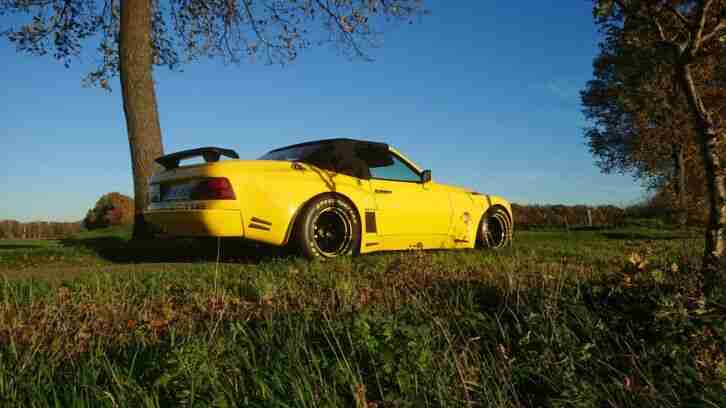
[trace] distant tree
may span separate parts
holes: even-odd
[[[34,239],[38,238],[40,234],[41,224],[38,222],[30,222],[28,223],[24,223],[25,229],[25,234],[24,238],[27,239]]]
[[[722,270],[722,260],[726,255],[726,171],[722,147],[726,142],[726,131],[716,109],[709,106],[704,98],[704,84],[697,76],[697,70],[704,67],[702,63],[704,58],[723,55],[726,44],[726,0],[595,0],[594,14],[606,37],[611,36],[622,36],[633,41],[639,41],[651,48],[663,51],[657,63],[663,63],[670,67],[675,78],[686,98],[697,133],[708,188],[709,218],[705,240],[704,269],[710,288],[717,282],[726,283],[726,271]],[[715,77],[718,83],[726,83],[722,77]],[[654,58],[644,63],[656,63]]]
[[[602,227],[614,227],[622,224],[625,212],[624,210],[613,206],[604,206],[590,207],[582,205],[569,206],[561,205],[522,205],[513,203],[512,208],[516,218],[517,225],[524,228],[563,228],[589,226]]]
[[[166,2],[146,0],[0,0],[0,15],[21,14],[31,16],[29,21],[0,32],[21,51],[35,55],[50,54],[67,65],[72,59],[80,56],[83,43],[95,43],[101,58],[100,66],[86,77],[85,82],[109,88],[109,80],[119,72],[132,162],[135,202],[134,238],[145,236],[151,233],[141,214],[147,203],[148,179],[155,167],[154,159],[164,153],[152,72],[153,65],[166,66],[174,70],[182,63],[201,57],[219,57],[236,63],[245,57],[252,59],[259,57],[269,64],[286,64],[296,59],[299,52],[311,46],[327,43],[335,44],[343,53],[353,57],[367,59],[366,48],[377,43],[386,22],[399,21],[411,22],[424,12],[422,0],[174,0]]]
[[[133,223],[134,217],[134,200],[127,196],[116,192],[112,192],[104,195],[96,202],[95,206],[88,211],[83,221],[84,226],[88,229],[96,229],[119,225],[128,225]]]
[[[67,222],[65,223],[56,223],[56,229],[54,233],[54,237],[67,237],[77,233],[82,230],[82,222]]]
[[[35,222],[23,223],[13,220],[0,220],[0,239],[11,239],[16,238],[35,239],[56,238],[68,236],[81,231],[81,222]]]
[[[79,232],[82,230],[82,222],[52,222],[48,224],[48,229],[45,233],[44,238],[61,238],[70,236]],[[133,212],[133,207],[129,207],[129,213]],[[131,219],[132,215],[131,213],[129,219]]]
[[[9,220],[4,220],[0,221],[0,238],[10,239],[15,238],[14,231],[14,224],[18,222],[17,221]]]
[[[21,223],[16,221],[12,221],[11,225],[12,229],[12,236],[15,238],[22,239],[26,238],[26,229],[25,225]]]

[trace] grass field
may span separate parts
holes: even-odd
[[[512,247],[502,251],[442,251],[383,254],[312,263],[275,250],[233,241],[168,240],[131,243],[126,229],[107,230],[59,241],[0,241],[0,406],[327,406],[331,407],[518,406],[726,406],[725,296],[703,297],[696,273],[701,252],[701,233],[635,225],[614,230],[518,231]]]

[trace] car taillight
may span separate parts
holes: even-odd
[[[208,178],[200,181],[194,188],[190,197],[193,200],[235,200],[235,195],[232,186],[227,178]]]

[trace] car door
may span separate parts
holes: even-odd
[[[437,189],[435,183],[431,182],[424,183],[420,173],[392,152],[388,151],[389,158],[383,166],[370,167],[371,178],[370,182],[375,198],[377,208],[378,232],[386,249],[435,248],[444,246],[447,241],[451,218],[451,205],[447,192]]]

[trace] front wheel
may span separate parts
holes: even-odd
[[[333,258],[339,256],[349,255],[358,250],[360,239],[360,223],[354,209],[347,201],[329,196],[323,196],[313,200],[303,209],[296,230],[296,240],[302,254],[309,258]]]
[[[503,208],[495,207],[486,213],[480,222],[477,240],[480,246],[484,248],[500,249],[510,244],[512,239],[513,227],[508,214]]]

